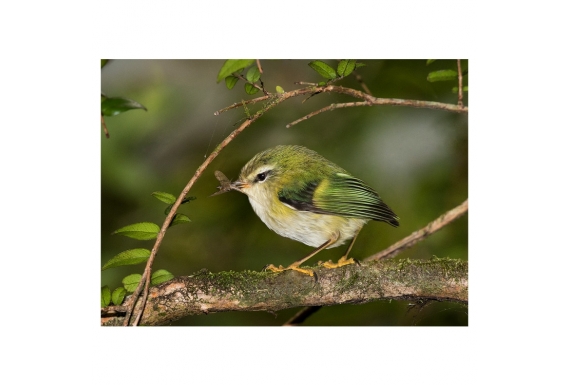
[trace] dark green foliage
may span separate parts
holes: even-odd
[[[113,304],[117,305],[117,306],[121,304],[123,301],[125,297],[127,292],[125,288],[123,287],[117,287],[113,292],[111,297]]]
[[[133,100],[125,98],[116,97],[114,98],[104,98],[101,103],[101,111],[102,115],[107,116],[114,116],[133,109],[139,109],[148,110],[143,105]]]
[[[148,240],[156,238],[157,235],[160,230],[160,227],[154,223],[148,222],[139,223],[128,225],[113,232],[113,234],[117,234],[140,240]]]
[[[246,78],[249,82],[253,83],[257,82],[260,78],[261,74],[257,66],[254,66],[250,68],[246,74]]]
[[[187,216],[183,214],[179,213],[177,213],[174,217],[170,225],[171,226],[173,226],[179,224],[187,223],[191,222],[190,218]]]
[[[108,286],[105,286],[101,288],[101,307],[105,307],[109,305],[111,298],[111,294],[110,290]]]
[[[151,195],[163,202],[168,204],[172,204],[175,203],[176,199],[177,198],[173,195],[169,193],[163,192],[153,192]]]
[[[336,71],[331,67],[325,63],[319,60],[318,60],[313,61],[308,63],[309,66],[323,77],[329,80],[336,79],[337,75]]]
[[[164,282],[168,281],[174,278],[174,275],[166,270],[162,269],[161,269],[152,273],[151,278],[151,285],[157,285]]]
[[[110,268],[121,266],[138,264],[144,262],[148,259],[150,255],[150,251],[147,249],[138,248],[140,249],[133,249],[124,251],[116,255],[103,266],[102,269],[103,270]]]
[[[133,274],[126,276],[122,281],[125,289],[129,292],[134,292],[136,289],[143,275],[139,274]]]
[[[217,77],[217,81],[218,83],[222,80],[236,72],[240,71],[254,63],[255,59],[228,59],[224,64],[220,70]]]
[[[260,90],[253,85],[249,83],[246,83],[244,86],[244,88],[247,94],[252,95],[258,92]]]
[[[238,81],[240,79],[235,76],[231,75],[227,77],[226,76],[225,81],[226,87],[231,90],[235,85]]]
[[[196,197],[191,196],[183,199],[180,205],[183,205],[191,201],[196,199]],[[174,202],[168,206],[166,208],[164,211],[164,214],[167,215],[169,214],[171,209],[176,199],[174,199]]]
[[[338,75],[343,77],[348,75],[353,72],[356,66],[356,60],[341,60],[338,65],[337,70]]]
[[[457,79],[457,71],[453,70],[437,70],[439,71],[430,72],[428,75],[427,80],[430,82],[444,81],[455,80]]]

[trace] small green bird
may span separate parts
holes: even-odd
[[[322,265],[330,269],[353,263],[353,259],[347,257],[361,228],[370,220],[384,221],[395,227],[399,226],[398,217],[381,199],[373,189],[340,167],[311,150],[301,146],[291,145],[281,145],[266,150],[254,156],[242,169],[238,180],[230,184],[227,180],[219,177],[223,173],[215,174],[222,184],[220,193],[232,189],[246,194],[255,212],[268,227],[279,235],[296,240],[316,248],[312,253],[287,267],[270,265],[265,268],[277,272],[288,270],[294,270],[313,276],[313,270],[299,267],[303,263],[323,249],[337,247],[353,239],[345,254],[337,263],[326,262]]]

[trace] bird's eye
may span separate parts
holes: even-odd
[[[258,182],[262,182],[266,179],[268,172],[264,172],[257,174],[255,179],[257,183]]]

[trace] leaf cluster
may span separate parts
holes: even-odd
[[[231,90],[236,85],[240,78],[247,80],[244,86],[245,92],[249,95],[253,95],[263,89],[263,83],[260,78],[261,76],[261,72],[257,66],[251,66],[256,61],[253,59],[228,59],[224,64],[218,73],[217,80],[218,84],[223,78],[225,81],[226,87]],[[244,69],[250,67],[244,76],[240,74]],[[260,84],[255,84],[259,81]]]
[[[141,279],[141,274],[132,274],[122,279],[123,287],[116,288],[111,295],[110,289],[106,286],[101,289],[101,301],[102,307],[108,306],[111,300],[116,305],[122,303],[127,292],[134,292]],[[121,266],[134,265],[146,262],[150,256],[151,251],[144,248],[137,248],[123,251],[112,258],[103,265],[102,270]],[[121,235],[138,240],[150,240],[155,239],[160,231],[160,227],[156,224],[151,222],[141,222],[122,227],[112,233]],[[168,215],[177,198],[173,195],[165,192],[152,192],[154,197],[168,205],[165,211],[165,215]],[[151,277],[151,285],[156,285],[174,278],[172,274],[165,270],[156,270]],[[189,217],[178,212],[173,218],[169,227],[179,224],[191,222]],[[187,197],[181,202],[183,204],[195,199],[195,197]]]
[[[359,63],[355,60],[351,59],[342,59],[338,64],[336,70],[324,62],[319,60],[312,61],[307,64],[320,75],[326,79],[327,79],[327,82],[319,82],[318,85],[324,85],[331,82],[341,79],[349,75],[356,69],[366,65],[363,63]]]
[[[116,288],[112,293],[107,285],[101,288],[101,307],[109,306],[111,302],[115,305],[120,305],[123,301],[127,293],[131,293],[135,291],[142,277],[142,274],[131,274],[122,279],[123,286]],[[162,269],[152,272],[151,279],[151,286],[154,286],[170,280],[174,278],[174,275],[166,270]]]

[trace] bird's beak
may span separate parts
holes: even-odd
[[[242,190],[245,188],[249,188],[250,186],[248,183],[240,181],[241,180],[236,180],[230,184],[231,189],[238,191],[243,192]]]

